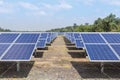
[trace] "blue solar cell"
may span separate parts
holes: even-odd
[[[2,60],[12,60],[10,61],[15,60],[30,60],[30,58],[34,49],[35,45],[33,44],[28,44],[30,45],[26,44],[14,44],[2,58]]]
[[[102,34],[106,40],[110,43],[120,43],[120,34]]]
[[[76,44],[75,44],[77,48],[83,48],[84,46],[82,42],[80,41],[82,40],[75,40]]]
[[[78,33],[74,33],[75,40],[76,39],[81,39],[80,34]]]
[[[81,34],[84,42],[87,43],[105,43],[105,42],[99,34]]]
[[[41,33],[40,39],[46,39],[48,35],[48,33]]]
[[[46,40],[39,40],[39,42],[37,44],[37,48],[45,48],[46,42]]]
[[[86,44],[86,47],[87,53],[89,56],[91,60],[99,60],[97,61],[102,60],[119,60],[112,50],[110,48],[108,45],[92,45]]]
[[[16,39],[19,34],[15,33],[2,33],[0,36],[0,43],[11,43]]]
[[[36,43],[38,39],[39,35],[40,34],[34,34],[30,33],[32,34],[22,33],[24,34],[20,34],[22,35],[17,39],[16,43]]]
[[[120,57],[120,45],[111,45],[112,47],[116,52]]]
[[[47,38],[47,43],[50,43],[51,42],[51,38]]]
[[[51,33],[48,33],[48,38],[49,38],[53,35]]]
[[[71,43],[75,43],[75,39],[72,37],[70,37],[70,39]]]
[[[11,44],[0,44],[0,56],[3,54],[10,45]]]

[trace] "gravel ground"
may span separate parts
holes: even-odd
[[[119,80],[120,78],[120,63],[106,63],[105,66],[105,72],[103,73],[100,72],[100,63],[90,63],[88,59],[89,58],[85,58],[85,54],[84,50],[80,49],[79,50],[74,47],[74,45],[64,43],[67,42],[69,42],[61,36],[58,36],[55,40],[51,45],[51,46],[49,45],[46,49],[42,50],[37,50],[37,53],[38,51],[36,58],[32,57],[32,60],[29,62],[21,62],[20,66],[20,70],[18,73],[16,70],[16,63],[14,62],[0,62],[0,80],[37,80],[110,80],[108,79],[115,80]],[[68,47],[65,46],[67,45]]]

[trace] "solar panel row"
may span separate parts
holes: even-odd
[[[50,39],[49,40],[51,43],[51,40],[57,36],[57,35],[49,33],[41,33],[41,36],[40,33],[1,33],[0,36],[0,61],[16,61],[17,63],[17,70],[18,72],[20,67],[19,64],[20,64],[19,61],[29,61],[31,58],[35,48],[38,46],[44,48],[46,43],[46,41],[49,36]],[[40,39],[46,39],[44,40],[38,40]]]
[[[113,62],[117,61],[115,62],[120,62],[120,34],[118,33],[74,33],[75,44],[77,48],[79,48],[84,47],[86,50],[89,57],[90,61],[105,62]],[[65,35],[69,40],[69,37],[71,33],[66,33]]]
[[[75,44],[76,48],[83,48],[84,46],[81,38],[81,34],[77,33],[66,33],[65,35],[66,37],[70,42]]]
[[[39,48],[45,48],[45,47],[47,43],[50,44],[52,40],[56,38],[58,36],[56,35],[58,34],[54,33],[50,32],[52,33],[41,33],[40,38],[39,36],[39,41],[37,43],[36,47]]]

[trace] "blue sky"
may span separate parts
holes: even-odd
[[[0,27],[1,27],[13,30],[20,30],[31,31],[48,30],[48,29],[64,27],[73,25],[73,23],[82,24],[86,23],[87,22],[91,24],[99,17],[103,18],[104,17],[105,17],[111,13],[116,14],[117,17],[120,17],[120,0],[0,0]]]

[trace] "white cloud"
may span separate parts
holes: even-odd
[[[26,2],[20,2],[19,4],[24,8],[32,10],[39,10],[39,6],[38,8],[36,5]]]
[[[105,1],[111,5],[120,6],[120,0],[112,0],[110,1],[108,0]]]
[[[84,0],[84,3],[87,5],[93,5],[94,1],[95,0]]]
[[[3,0],[0,0],[0,5],[3,5],[4,1],[3,3]]]
[[[95,0],[75,0],[82,3],[88,6],[90,6],[94,4]]]
[[[32,12],[31,14],[35,16],[46,16],[47,15],[45,11],[38,11],[36,12]]]
[[[40,10],[42,9],[38,6],[34,4],[26,2],[19,2],[19,4],[21,7],[29,10],[30,11],[26,12],[27,15],[31,15],[38,16],[44,16],[48,14],[43,10]]]
[[[57,4],[58,8],[65,9],[71,9],[72,7],[73,6],[65,2],[61,2],[58,6]]]
[[[54,5],[46,3],[43,4],[44,7],[49,9],[56,10],[58,10],[69,9],[73,8],[73,6],[69,4],[64,1],[60,2],[59,4]]]
[[[8,13],[6,14],[13,13],[14,12],[14,8],[13,4],[5,2],[6,1],[0,0],[0,14]]]

